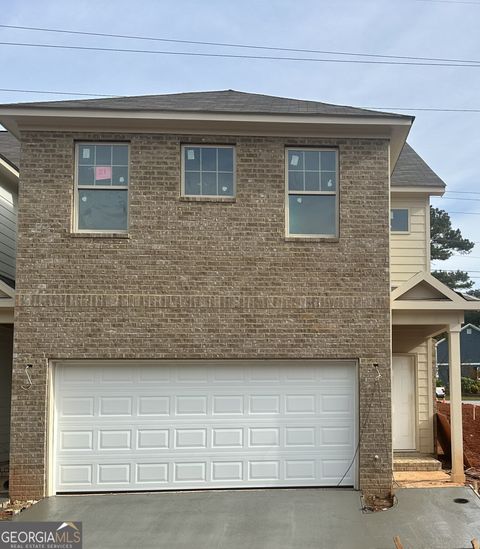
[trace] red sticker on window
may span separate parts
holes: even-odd
[[[111,179],[112,175],[112,168],[109,166],[97,166],[95,169],[95,179],[98,180],[104,180]]]

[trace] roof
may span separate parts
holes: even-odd
[[[4,159],[8,163],[18,170],[20,162],[20,143],[10,132],[6,131],[0,131],[0,158]]]
[[[461,361],[462,364],[480,364],[480,328],[472,324],[467,324],[462,327],[460,337]],[[449,360],[448,353],[448,340],[445,338],[436,343],[437,351],[437,364],[448,364]]]
[[[408,143],[405,143],[394,169],[391,179],[391,187],[398,187],[406,186],[410,187],[435,187],[444,189],[446,185],[442,179],[433,171]]]
[[[36,102],[0,105],[0,108],[13,107],[61,109],[109,110],[114,111],[166,111],[242,113],[247,114],[280,114],[303,115],[307,114],[340,116],[379,117],[407,119],[413,119],[408,115],[395,114],[347,106],[336,105],[314,101],[296,99],[252,93],[228,90],[171,94],[117,97],[98,99]]]

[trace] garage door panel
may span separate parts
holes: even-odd
[[[214,364],[205,368],[204,363],[188,364],[185,371],[179,372],[181,366],[174,363],[150,365],[73,365],[57,365],[55,382],[56,400],[55,471],[57,492],[117,490],[138,490],[250,486],[328,486],[337,484],[352,461],[356,442],[356,419],[355,366],[353,362],[292,361],[294,365],[282,361],[256,367],[250,362]],[[343,480],[343,485],[354,484],[354,465]]]

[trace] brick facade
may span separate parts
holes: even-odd
[[[360,365],[360,486],[367,493],[382,496],[390,491],[392,470],[391,455],[388,141],[379,139],[319,139],[307,138],[144,135],[90,134],[22,131],[22,170],[20,186],[15,347],[13,381],[11,459],[11,497],[40,498],[46,493],[46,475],[48,367],[49,359],[154,358],[357,358]],[[127,140],[131,142],[130,207],[129,238],[94,237],[71,235],[74,140]],[[285,189],[284,160],[285,146],[338,146],[340,163],[340,237],[338,241],[294,242],[285,240]],[[236,202],[204,202],[180,200],[180,143],[236,143],[237,193]],[[33,387],[28,391],[21,390],[26,363],[32,363]]]

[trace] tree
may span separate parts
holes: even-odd
[[[445,211],[438,208],[430,207],[430,214],[431,242],[431,259],[444,260],[449,259],[456,252],[463,254],[468,254],[474,246],[474,242],[462,237],[460,229],[453,229],[449,214]],[[451,288],[458,290],[470,290],[474,284],[467,272],[459,270],[449,271],[443,271],[433,270],[432,275]]]

